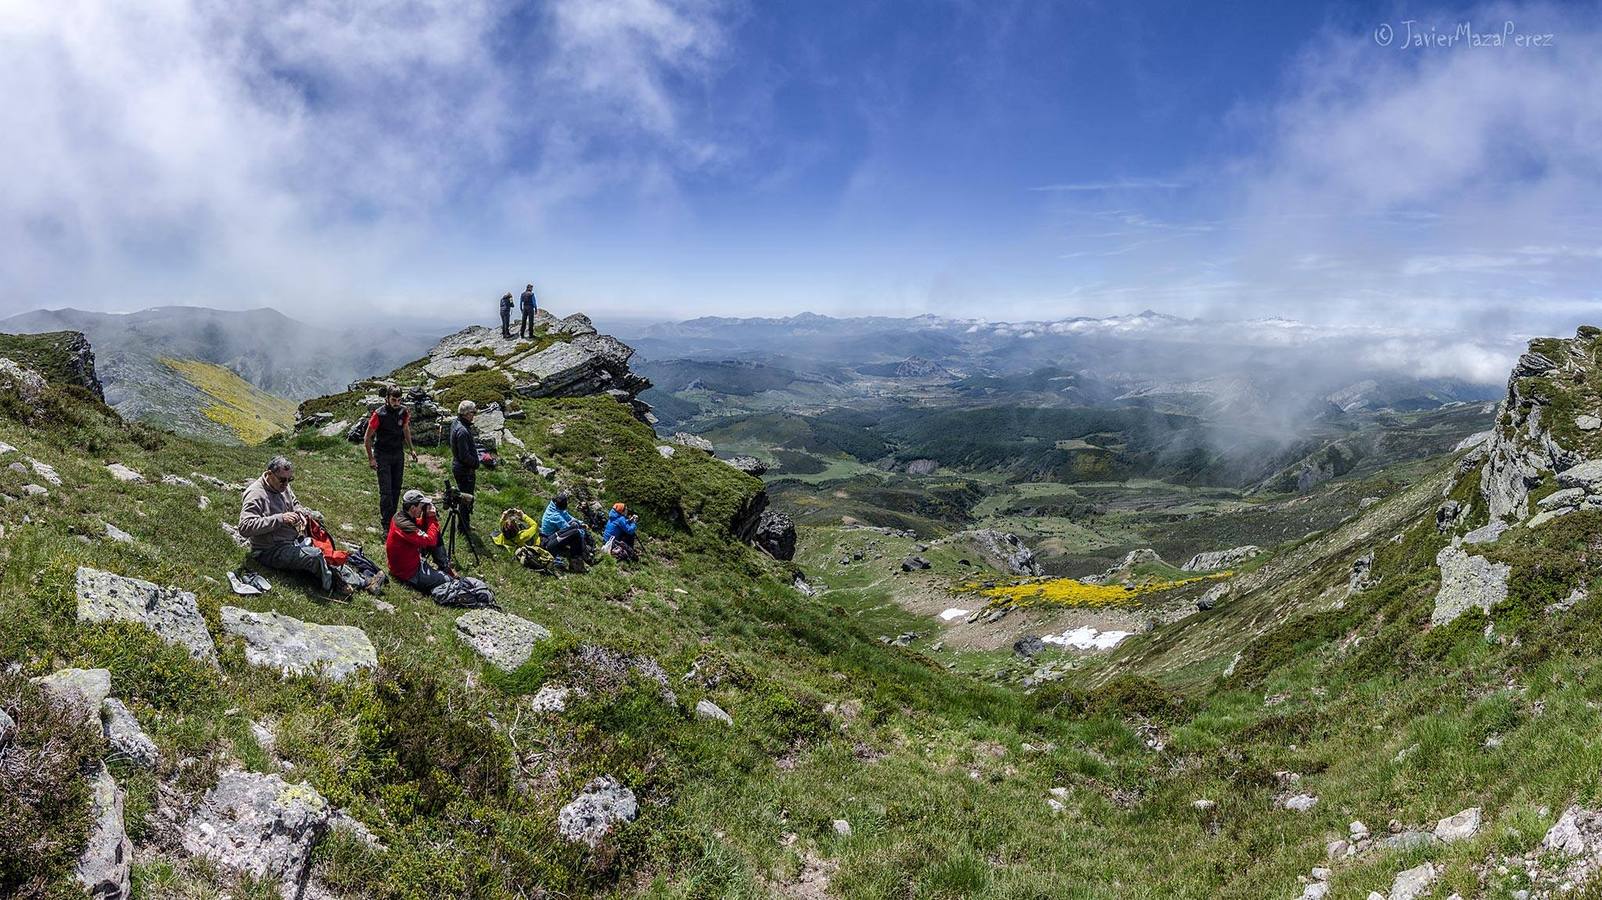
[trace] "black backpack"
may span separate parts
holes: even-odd
[[[450,607],[471,608],[496,607],[494,593],[484,581],[471,577],[462,577],[445,582],[432,590],[431,597],[439,605]]]

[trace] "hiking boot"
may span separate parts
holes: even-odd
[[[365,586],[365,589],[374,595],[380,594],[388,579],[387,573],[381,570],[372,577]]]

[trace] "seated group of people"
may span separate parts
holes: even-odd
[[[308,574],[318,582],[325,595],[348,596],[352,591],[307,532],[320,530],[321,514],[300,504],[290,486],[295,477],[291,461],[282,456],[274,456],[263,475],[245,490],[237,531],[249,542],[252,559],[264,567]],[[534,545],[565,561],[571,571],[596,562],[601,551],[628,560],[637,559],[636,540],[639,519],[622,502],[612,505],[598,548],[589,526],[569,512],[570,494],[560,491],[548,504],[537,523],[517,509],[507,511],[494,542],[511,550]],[[405,490],[389,522],[385,542],[388,572],[395,579],[425,593],[457,577],[441,538],[441,521],[434,503],[422,490]]]
[[[595,563],[603,552],[624,560],[638,559],[635,541],[638,529],[638,516],[629,512],[624,502],[613,504],[601,536],[601,546],[597,548],[594,533],[588,525],[570,512],[571,496],[565,491],[558,493],[548,504],[537,522],[519,509],[509,509],[502,517],[500,530],[494,539],[497,544],[515,551],[528,547],[540,547],[555,558],[563,560],[571,571]]]

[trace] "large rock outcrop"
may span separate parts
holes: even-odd
[[[1031,576],[1043,575],[1043,571],[1034,553],[1016,534],[988,529],[961,532],[953,537],[968,542],[983,556],[1000,570],[1016,575]]]
[[[1225,550],[1198,553],[1180,567],[1186,572],[1212,571],[1231,568],[1255,557],[1263,551],[1255,545],[1246,545]]]
[[[1440,569],[1441,580],[1431,617],[1431,625],[1442,625],[1452,621],[1472,607],[1487,612],[1496,604],[1506,599],[1508,578],[1511,570],[1507,564],[1492,562],[1484,557],[1471,555],[1455,546],[1447,546],[1437,554],[1436,561]]]
[[[1578,427],[1593,414],[1581,387],[1597,369],[1593,357],[1601,332],[1587,325],[1572,339],[1540,339],[1533,341],[1512,370],[1490,439],[1470,453],[1484,455],[1480,488],[1492,518],[1522,521],[1530,516],[1528,493],[1550,475],[1563,473],[1588,461],[1602,445],[1596,431]]]

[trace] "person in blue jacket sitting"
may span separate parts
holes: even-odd
[[[631,560],[638,558],[635,542],[638,525],[638,516],[629,513],[625,504],[620,502],[613,505],[603,532],[603,550],[620,559]]]
[[[587,526],[567,512],[571,496],[565,491],[561,491],[549,502],[542,515],[540,523],[541,544],[554,556],[568,560],[570,567],[582,568],[583,563],[594,563],[594,539]]]

